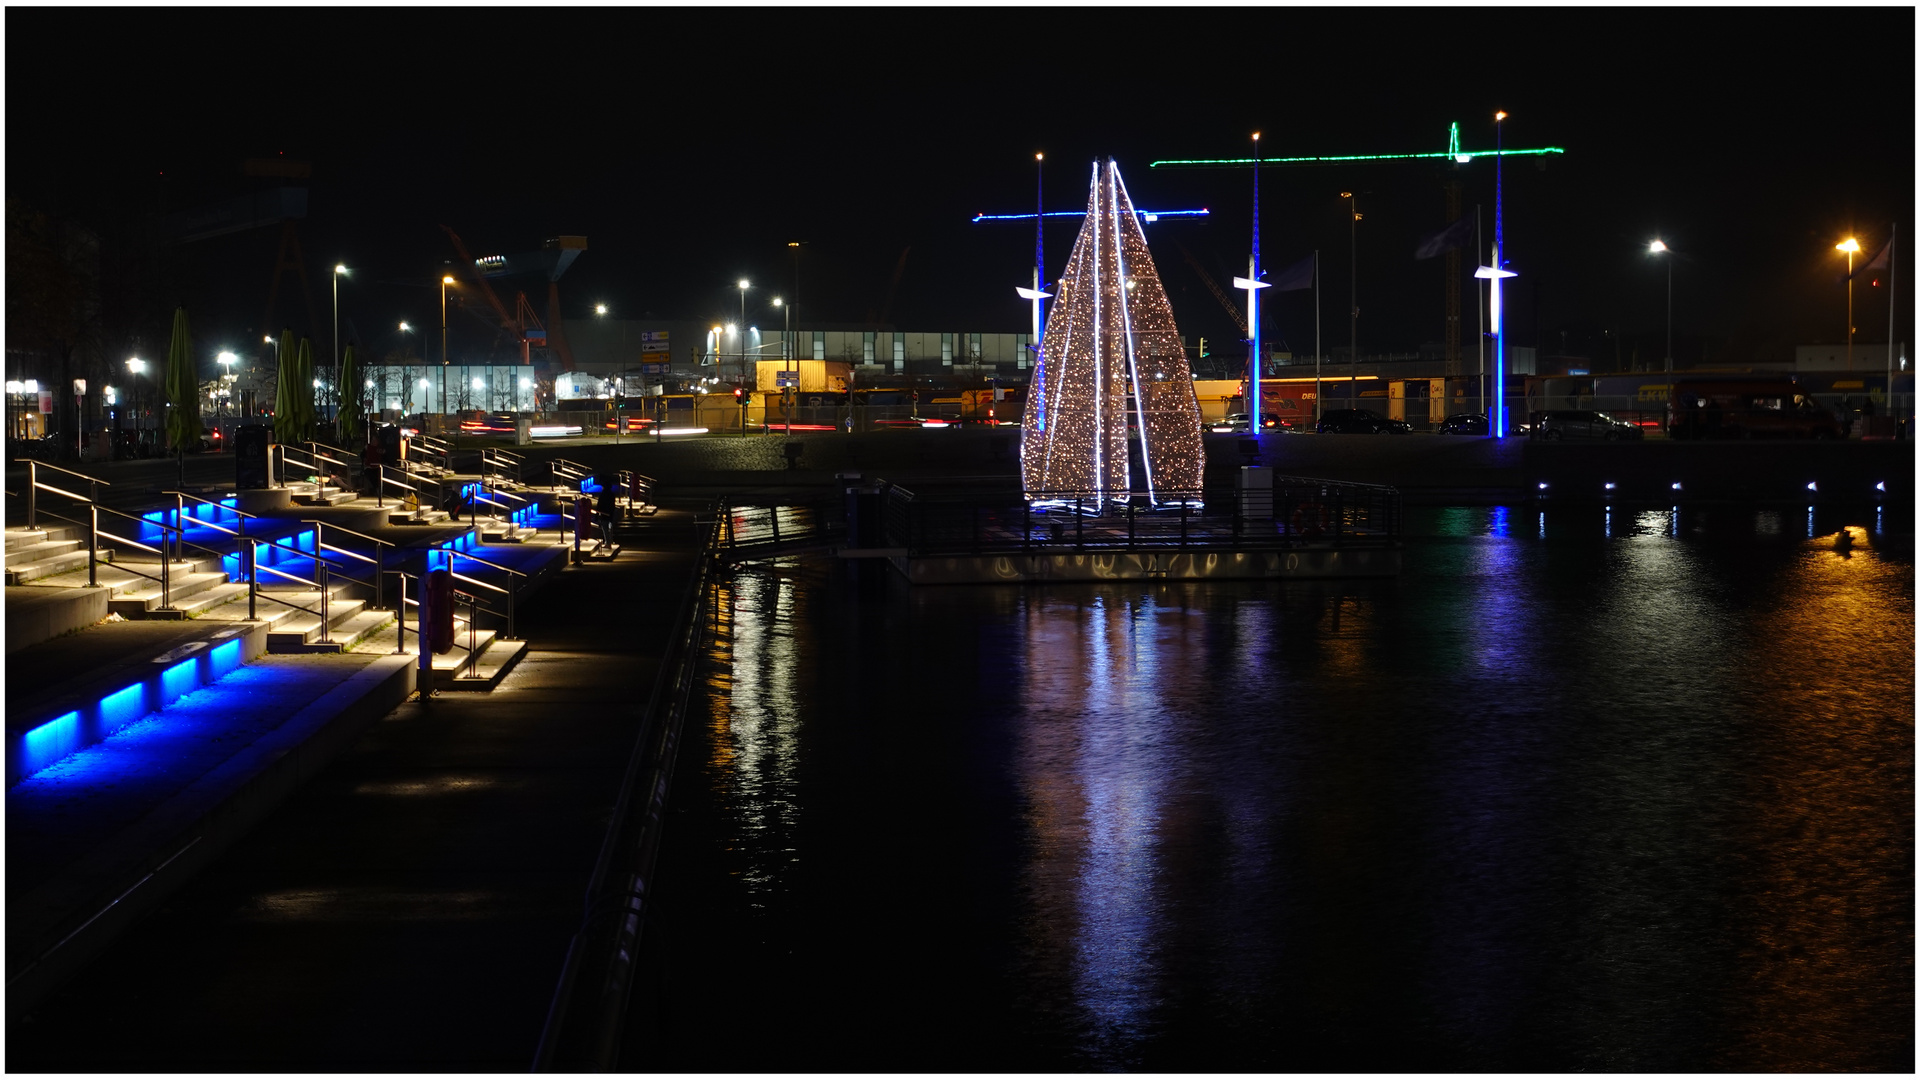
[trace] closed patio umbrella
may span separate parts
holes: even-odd
[[[192,352],[188,320],[184,307],[178,307],[175,312],[164,381],[164,388],[169,408],[166,421],[168,436],[176,452],[181,482],[184,486],[184,451],[190,445],[197,446],[203,431],[199,413],[199,382]]]

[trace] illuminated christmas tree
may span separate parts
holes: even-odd
[[[1112,160],[1094,166],[1088,212],[1058,287],[1041,344],[1038,369],[1026,407],[1021,448],[1024,489],[1035,502],[1087,498],[1088,508],[1131,498],[1129,424],[1142,436],[1144,492],[1154,505],[1199,503],[1204,456],[1199,412],[1181,339],[1136,214]]]

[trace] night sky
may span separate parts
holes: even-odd
[[[496,8],[136,11],[8,9],[8,198],[106,228],[248,192],[242,159],[280,155],[313,162],[309,216],[300,226],[320,322],[328,320],[327,267],[347,263],[341,311],[378,352],[394,346],[396,322],[434,323],[438,266],[453,253],[439,225],[453,226],[475,254],[528,252],[558,233],[586,235],[590,245],[560,284],[569,320],[604,302],[619,316],[737,318],[739,277],[751,278],[748,320],[777,326],[766,299],[792,296],[797,239],[802,323],[884,320],[908,330],[1025,330],[1032,224],[970,224],[972,214],[1030,211],[1035,201],[1034,152],[1045,152],[1047,209],[1083,209],[1091,161],[1114,156],[1139,207],[1211,209],[1206,220],[1156,223],[1147,232],[1185,334],[1231,352],[1238,332],[1175,245],[1183,245],[1223,286],[1246,269],[1251,172],[1148,169],[1152,159],[1246,156],[1256,129],[1269,156],[1444,151],[1450,121],[1469,150],[1492,147],[1494,110],[1505,109],[1507,146],[1567,148],[1551,160],[1508,158],[1505,207],[1514,343],[1589,355],[1657,348],[1666,322],[1666,267],[1644,253],[1656,235],[1675,248],[1674,321],[1681,359],[1786,359],[1794,343],[1845,340],[1844,238],[1856,233],[1870,256],[1896,222],[1913,234],[1914,10],[1118,9],[589,9],[558,13]],[[1419,238],[1447,224],[1440,166],[1396,163],[1263,170],[1261,238],[1269,272],[1320,249],[1324,347],[1345,346],[1352,257],[1342,190],[1359,192],[1358,271],[1361,351],[1408,351],[1443,338],[1443,260],[1413,261]],[[181,248],[178,285],[202,344],[258,342],[278,231],[261,230]],[[1313,348],[1313,293],[1274,298],[1267,326],[1302,353]],[[1888,287],[1856,287],[1857,342],[1885,341]],[[1493,208],[1493,163],[1485,158],[1461,170],[1464,206]],[[1912,258],[1901,252],[1899,338],[1912,339]],[[1078,225],[1048,227],[1047,269],[1059,272]],[[273,321],[305,324],[299,304],[283,300]],[[1464,343],[1470,355],[1475,308],[1467,291]]]

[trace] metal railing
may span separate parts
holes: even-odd
[[[29,474],[27,524],[28,529],[37,529],[38,507],[37,493],[42,490],[66,496],[71,499],[91,504],[97,501],[97,491],[100,486],[111,486],[110,482],[55,465],[30,460],[28,464]],[[39,478],[40,469],[48,469],[87,481],[90,486],[88,495],[82,495],[42,482]]]
[[[435,460],[422,460],[422,464],[433,464],[447,474],[452,472],[450,444],[436,437],[421,434],[413,437],[409,442],[409,458],[431,459]]]
[[[690,580],[653,685],[615,807],[586,892],[581,924],[571,939],[531,1070],[609,1072],[618,1068],[621,1036],[625,1027],[666,812],[676,752],[698,677],[702,641],[712,622],[703,617],[713,559],[702,558]],[[707,551],[718,549],[725,514],[719,514],[710,525]]]
[[[384,581],[387,561],[386,549],[398,547],[387,541],[337,525],[303,518],[301,523],[313,526],[315,534],[315,554],[325,551],[330,551],[372,566],[371,580],[357,578],[343,572],[339,575],[357,584],[370,588],[374,595],[374,609],[386,611]],[[345,548],[327,544],[325,538],[328,529],[367,541],[374,545],[374,553],[371,557]]]
[[[503,478],[504,473],[511,472],[511,478],[515,484],[525,486],[522,477],[524,458],[520,455],[501,449],[484,446],[481,450],[482,473],[497,480]]]
[[[346,477],[350,484],[358,463],[350,461],[351,456],[330,446],[324,448],[342,454],[346,461],[321,452],[324,444],[308,441],[305,450],[286,444],[278,444],[280,460],[279,481],[281,487],[286,487],[290,451],[294,456],[292,463],[318,479],[318,487],[325,488],[329,477],[337,475]],[[328,471],[325,465],[339,466],[339,472]]]
[[[846,530],[843,502],[829,498],[811,502],[765,506],[757,505],[736,505],[730,502],[720,503],[714,551],[733,556],[755,557],[812,547],[824,547],[844,537]]]
[[[1211,547],[1266,548],[1306,545],[1390,546],[1399,542],[1402,518],[1400,493],[1391,487],[1290,477],[1273,477],[1273,487],[1220,494],[1204,505],[1197,493],[1163,493],[1157,506],[1143,495],[1127,492],[981,492],[923,496],[895,485],[888,491],[885,515],[887,542],[911,555],[996,553],[1053,549],[1106,549]]]
[[[453,579],[487,591],[505,596],[505,612],[475,602],[475,609],[505,618],[507,630],[504,640],[517,640],[516,611],[516,599],[520,588],[514,579],[531,577],[528,574],[465,552],[448,551],[448,570]],[[506,573],[508,584],[504,588],[453,570],[453,562],[455,558],[468,560]]]
[[[549,461],[551,483],[556,487],[564,486],[578,491],[579,482],[593,476],[593,470],[584,465],[561,458],[554,458]]]
[[[387,465],[383,463],[375,466],[375,479],[376,507],[384,509],[385,490],[390,487],[413,493],[417,504],[438,510],[444,502],[445,498],[442,481],[421,471],[410,470],[402,463],[401,475],[407,479],[397,478],[389,474]],[[402,495],[397,498],[403,502],[406,496]]]

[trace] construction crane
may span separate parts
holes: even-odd
[[[1150,163],[1150,168],[1175,167],[1185,168],[1278,167],[1424,160],[1444,163],[1450,166],[1444,185],[1448,223],[1457,221],[1461,215],[1459,168],[1480,157],[1537,156],[1565,154],[1565,148],[1550,146],[1537,148],[1466,151],[1460,147],[1458,122],[1450,124],[1447,150],[1410,153],[1255,158],[1157,160]],[[1454,377],[1463,373],[1460,345],[1461,330],[1460,257],[1457,248],[1446,251],[1445,334],[1447,374]]]
[[[531,364],[533,347],[548,348],[560,358],[562,371],[574,371],[574,360],[565,338],[557,287],[557,281],[588,244],[584,236],[561,236],[547,241],[540,251],[514,256],[486,256],[475,260],[457,233],[444,224],[440,227],[447,233],[459,257],[462,270],[480,290],[497,317],[500,330],[512,335],[520,350],[522,364]],[[488,282],[489,278],[514,276],[538,272],[548,279],[547,321],[543,323],[533,310],[524,291],[517,291],[511,312]]]
[[[1193,254],[1175,239],[1174,243],[1185,259],[1235,322],[1243,336],[1250,336],[1250,330],[1244,314],[1218,285]]]

